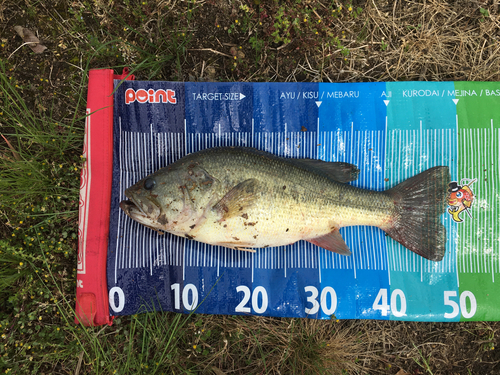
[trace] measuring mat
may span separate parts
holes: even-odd
[[[150,311],[171,311],[189,313],[258,315],[284,317],[426,321],[500,320],[499,170],[500,166],[500,84],[496,82],[293,83],[190,83],[123,80],[127,75],[117,76],[108,70],[95,70],[90,75],[85,157],[80,204],[80,242],[78,263],[77,318],[89,325],[111,323],[111,316],[135,314]],[[380,191],[385,190],[433,166],[449,165],[451,176],[447,209],[441,218],[447,232],[446,255],[441,262],[429,261],[409,251],[377,228],[361,226],[344,228],[340,231],[352,253],[348,258],[303,241],[288,246],[258,249],[253,253],[212,246],[166,233],[162,235],[132,220],[118,207],[126,189],[148,175],[190,153],[218,146],[240,146],[251,147],[288,158],[309,158],[356,164],[361,171],[353,186]]]

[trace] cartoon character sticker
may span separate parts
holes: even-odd
[[[449,204],[448,212],[452,218],[456,222],[461,222],[464,220],[459,216],[464,210],[472,219],[472,216],[469,210],[473,203],[475,197],[473,192],[470,186],[477,180],[462,179],[459,185],[455,180],[449,184],[448,194],[448,206]]]

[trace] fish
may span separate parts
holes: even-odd
[[[343,227],[364,225],[377,227],[408,249],[431,261],[441,261],[445,255],[446,243],[446,230],[440,219],[446,208],[450,175],[448,166],[436,166],[420,173],[385,191],[366,190],[348,184],[357,179],[360,171],[355,165],[342,162],[327,162],[322,160],[285,158],[263,151],[246,147],[216,147],[192,153],[142,179],[125,190],[126,200],[120,201],[120,208],[132,219],[160,233],[166,232],[192,240],[239,250],[250,251],[260,248],[288,245],[303,240],[333,252],[345,255],[352,254],[338,230]]]

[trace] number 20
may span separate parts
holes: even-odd
[[[252,293],[250,289],[246,286],[242,285],[236,288],[236,292],[243,292],[244,294],[243,299],[234,310],[237,312],[251,313],[251,308],[246,305],[252,297],[251,305],[253,309],[256,313],[261,314],[265,312],[268,306],[268,297],[267,292],[265,288],[261,286],[256,287]],[[259,306],[259,296],[260,294],[261,302]]]

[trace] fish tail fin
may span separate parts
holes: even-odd
[[[395,213],[390,227],[384,229],[390,237],[394,239],[410,250],[429,260],[440,261],[445,256],[446,230],[440,220],[440,216],[444,213],[447,205],[447,190],[450,179],[449,167],[439,166],[427,170],[407,180],[386,191],[393,199],[395,203]]]

